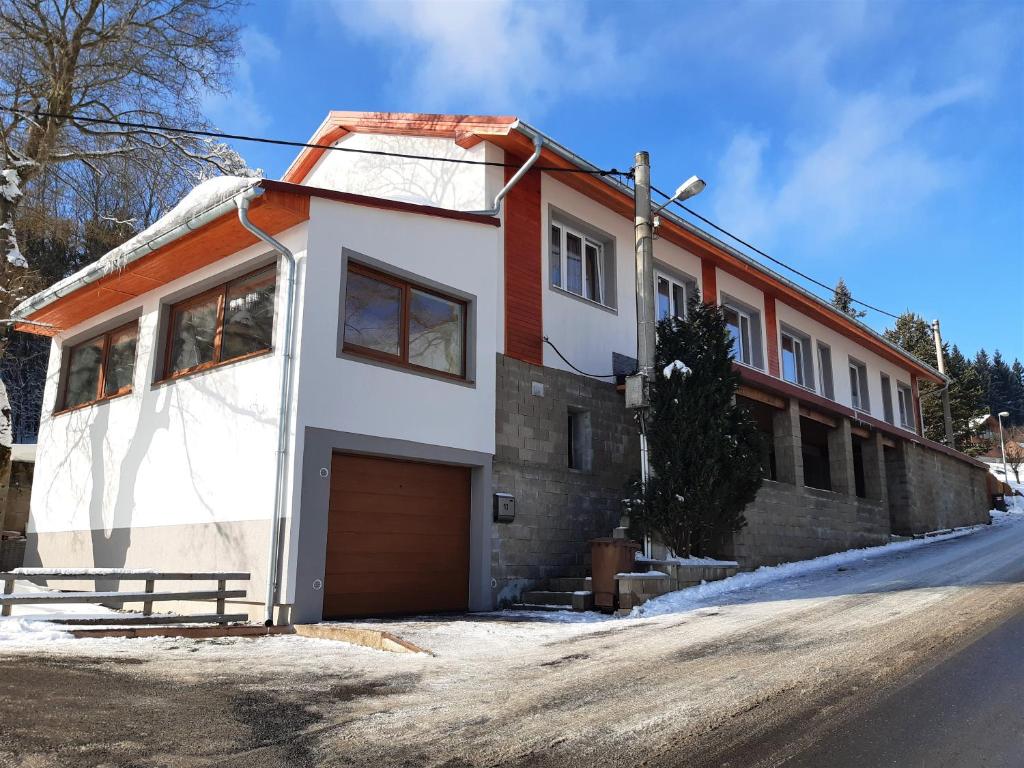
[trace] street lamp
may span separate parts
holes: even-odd
[[[1008,485],[1008,477],[1003,431],[1003,425],[1002,418],[1009,418],[1009,413],[1005,411],[998,413],[998,417],[1000,438],[1000,443],[1003,467],[1004,475],[1004,483]]]

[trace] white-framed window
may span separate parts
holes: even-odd
[[[810,350],[810,340],[807,336],[788,329],[783,328],[781,332],[781,352],[782,374],[784,379],[800,386],[812,389],[814,385],[813,366]]]
[[[914,418],[912,390],[908,385],[897,382],[897,400],[900,426],[911,430],[915,428]]]
[[[829,346],[819,341],[817,345],[819,393],[828,398],[833,400],[835,399],[834,388],[834,381],[831,357],[831,351]]]
[[[881,372],[880,377],[882,391],[883,417],[886,422],[892,424],[894,423],[891,380],[887,374]]]
[[[686,317],[687,305],[691,295],[690,283],[656,270],[655,277],[656,303],[656,314],[658,322],[669,317],[682,319]]]
[[[851,404],[854,409],[865,412],[870,412],[870,406],[868,393],[867,376],[867,370],[864,364],[851,358],[849,359],[849,371],[851,395]]]
[[[723,305],[723,310],[728,330],[732,338],[733,346],[733,356],[735,360],[752,366],[752,318],[749,313],[730,305]]]
[[[552,221],[549,230],[549,257],[551,285],[592,301],[605,305],[609,304],[605,270],[604,245],[596,239],[560,221]]]

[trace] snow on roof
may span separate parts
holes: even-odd
[[[974,429],[983,425],[987,420],[991,418],[991,414],[986,414],[974,417],[970,419],[969,424],[970,428]]]
[[[90,282],[105,274],[125,267],[134,251],[182,226],[192,219],[230,200],[246,189],[259,185],[262,179],[257,177],[221,176],[205,180],[190,191],[183,199],[151,225],[124,243],[108,252],[95,262],[20,303],[13,312],[16,317],[26,316],[32,311],[63,295],[65,289],[80,282]]]

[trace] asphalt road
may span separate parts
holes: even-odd
[[[862,768],[866,766],[900,766],[904,768],[1020,768],[1024,763],[1024,614],[1018,614],[905,685],[890,692],[867,709],[829,732],[821,734],[816,744],[783,763],[788,768]]]
[[[37,645],[0,645],[0,766],[22,768],[147,768],[361,766],[744,766],[1022,766],[1022,654],[1024,626],[1024,518],[967,535],[707,599],[683,612],[649,618],[574,624],[490,616],[389,623],[388,628],[434,653],[401,655],[294,637],[205,641],[70,641]]]

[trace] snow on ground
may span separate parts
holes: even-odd
[[[764,566],[752,572],[743,572],[722,580],[710,582],[661,596],[633,609],[630,615],[634,617],[648,617],[671,613],[679,613],[692,609],[709,600],[750,590],[795,577],[810,576],[897,552],[914,549],[933,542],[969,535],[988,526],[980,525],[925,538],[894,542],[874,547],[857,549],[826,555],[810,560],[786,563],[774,566]],[[1024,522],[1024,518],[1013,517],[993,511],[993,523],[997,525]]]
[[[107,617],[120,617],[141,615],[134,612],[118,611],[92,604],[42,604],[40,605],[13,605],[10,617],[0,617],[0,644],[26,644],[59,640],[74,640],[73,636],[69,634],[63,626],[53,623],[56,619],[71,618],[80,620],[89,619],[103,619]],[[51,591],[44,587],[28,582],[16,581],[14,588],[14,594],[21,594]],[[32,569],[16,569],[15,573],[21,571],[31,572]]]

